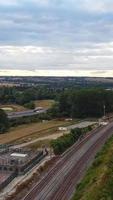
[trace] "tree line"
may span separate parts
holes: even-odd
[[[113,91],[109,90],[101,89],[93,88],[95,89],[87,89],[71,90],[63,91],[59,97],[59,101],[54,105],[52,109],[49,110],[49,111],[52,116],[61,117],[63,116],[68,117],[76,118],[95,117],[100,117],[104,115],[104,107],[107,114],[108,113],[113,112]]]
[[[5,132],[9,129],[10,126],[8,118],[6,113],[1,109],[0,110],[0,134],[4,133]]]
[[[4,132],[8,129],[9,125],[14,126],[16,126],[20,124],[33,122],[38,121],[42,119],[48,119],[64,117],[78,118],[95,117],[100,117],[104,115],[104,106],[105,108],[106,113],[108,113],[113,112],[113,91],[111,90],[107,90],[98,88],[84,89],[68,89],[61,92],[56,91],[52,92],[50,89],[48,93],[48,91],[44,86],[42,90],[41,89],[36,87],[31,88],[27,88],[26,90],[22,89],[8,88],[0,88],[0,103],[18,103],[22,105],[22,104],[33,107],[31,100],[41,99],[50,98],[55,98],[57,101],[51,109],[49,109],[47,113],[40,116],[19,119],[15,119],[9,122],[6,115],[3,111],[0,111],[0,133]],[[45,92],[40,93],[43,91]]]
[[[57,90],[54,90],[48,87],[44,86],[38,86],[36,87],[25,88],[21,87],[20,88],[12,87],[1,87],[0,90],[0,103],[3,104],[13,103],[21,105],[24,105],[29,107],[33,107],[32,101],[36,100],[51,99],[55,99],[57,95]]]
[[[55,155],[59,155],[63,153],[66,149],[72,146],[78,139],[82,138],[85,134],[86,133],[92,130],[92,128],[93,127],[89,126],[85,128],[76,128],[71,130],[70,134],[67,134],[62,136],[57,139],[51,141],[51,146],[53,149]]]

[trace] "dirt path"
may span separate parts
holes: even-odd
[[[30,145],[35,143],[39,141],[48,140],[56,139],[64,134],[70,133],[68,132],[63,133],[65,132],[63,132],[61,133],[53,134],[51,135],[38,138],[29,142],[24,143],[12,146],[14,147],[12,148],[22,148]]]

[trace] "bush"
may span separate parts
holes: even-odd
[[[43,120],[50,120],[51,118],[47,113],[43,113],[39,114],[37,112],[37,115],[31,116],[26,116],[17,118],[13,118],[9,120],[10,126],[13,127],[20,125],[25,124],[33,123],[42,121]]]
[[[0,111],[0,134],[6,132],[9,128],[9,123],[7,115],[1,108]]]
[[[29,109],[35,109],[35,104],[32,100],[31,102],[24,104],[24,108],[25,107]]]
[[[80,129],[81,128],[77,128],[72,130],[71,129],[71,133],[67,135],[64,135],[60,137],[57,139],[51,141],[51,146],[53,149],[55,155],[59,155],[64,152],[64,151],[75,143],[78,139],[82,137],[84,133],[88,132],[88,129],[84,128]]]

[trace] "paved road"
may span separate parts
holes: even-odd
[[[111,122],[111,123],[104,127],[99,128],[99,129],[94,131],[88,135],[81,141],[77,144],[73,145],[73,147],[63,155],[59,161],[49,173],[32,189],[31,189],[23,200],[70,200],[77,184],[83,176],[85,172],[87,167],[90,165],[93,160],[95,155],[100,149],[105,142],[113,133],[113,122]]]
[[[95,121],[96,122],[92,121],[82,121],[82,122],[68,126],[67,129],[69,130],[77,128],[83,128],[99,123]]]
[[[17,112],[8,113],[8,117],[9,119],[21,117],[28,116],[32,116],[37,115],[41,113],[45,113],[46,111],[46,109],[42,109],[44,110],[41,110],[37,112],[33,110],[29,110],[25,111]]]

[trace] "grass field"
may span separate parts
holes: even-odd
[[[0,109],[2,109],[7,112],[15,112],[24,111],[28,109],[23,106],[16,104],[3,104],[5,105],[0,105]],[[50,108],[54,103],[54,100],[37,100],[39,101],[35,101],[35,106],[38,107],[42,107],[46,109]]]
[[[17,112],[27,110],[25,107],[15,104],[8,104],[6,105],[0,105],[0,108],[6,111],[7,112]]]
[[[86,175],[82,181],[78,186],[74,197],[73,200],[113,200],[113,137],[109,139],[109,140],[104,146],[101,152],[97,154],[96,158],[92,166],[89,170],[88,170]]]
[[[29,145],[28,147],[32,149],[36,149],[41,148],[45,146],[47,148],[51,147],[50,146],[50,140],[42,140],[44,141],[39,141],[35,143]]]
[[[70,125],[70,122],[63,121],[53,120],[49,121],[47,121],[38,123],[34,123],[26,125],[22,125],[12,129],[5,134],[1,134],[0,137],[0,144],[9,143],[22,139],[29,138],[36,138],[40,136],[40,137],[54,133],[55,129],[60,126],[66,125]],[[75,123],[73,122],[71,122],[71,123]]]
[[[35,101],[35,106],[38,107],[42,107],[46,109],[50,108],[55,102],[54,100],[37,100],[39,101]]]

